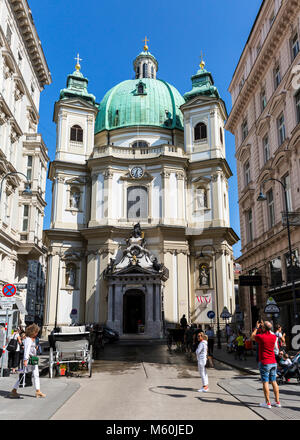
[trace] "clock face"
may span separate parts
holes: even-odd
[[[131,169],[131,173],[132,177],[136,178],[140,178],[142,177],[144,173],[142,168],[140,167],[134,167]]]

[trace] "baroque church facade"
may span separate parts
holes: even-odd
[[[88,89],[88,80],[83,75],[78,61],[74,72],[68,76],[66,88],[62,89],[54,108],[54,121],[57,127],[56,155],[49,168],[49,177],[52,181],[52,208],[50,229],[44,231],[48,252],[48,277],[46,289],[45,330],[50,331],[56,326],[78,323],[104,323],[119,332],[121,337],[138,333],[140,337],[153,338],[162,337],[165,327],[178,324],[183,313],[191,323],[212,323],[206,314],[210,310],[220,314],[224,306],[233,314],[235,308],[232,246],[238,239],[229,222],[228,180],[232,174],[225,157],[224,121],[227,117],[226,107],[215,86],[212,75],[204,68],[205,63],[201,62],[199,71],[192,77],[192,90],[182,96],[175,87],[157,77],[158,63],[146,46],[134,61],[135,79],[126,80],[108,90],[99,105]]]

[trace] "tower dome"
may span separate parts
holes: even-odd
[[[126,80],[115,86],[106,93],[99,106],[99,111],[95,125],[95,133],[105,130],[111,130],[125,127],[136,126],[152,126],[170,129],[177,128],[183,130],[183,118],[180,107],[185,101],[176,88],[164,81],[156,78],[156,73],[158,68],[158,64],[155,58],[148,50],[148,46],[145,45],[144,51],[139,54],[134,61],[134,67],[136,79],[132,80]]]

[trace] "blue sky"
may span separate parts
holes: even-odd
[[[55,157],[56,128],[52,121],[54,104],[58,98],[60,89],[65,87],[67,75],[74,71],[75,62],[74,57],[79,53],[82,60],[81,64],[83,73],[89,80],[88,90],[96,96],[97,102],[100,102],[106,91],[116,84],[124,80],[133,78],[133,60],[143,47],[143,39],[146,35],[149,40],[148,46],[159,62],[158,77],[167,81],[176,87],[182,95],[191,88],[191,76],[197,71],[202,49],[207,70],[211,71],[219,91],[226,104],[228,113],[231,109],[231,99],[228,88],[234,71],[260,6],[262,0],[217,0],[211,1],[175,0],[168,2],[155,0],[151,2],[112,0],[89,0],[84,2],[77,0],[28,0],[52,77],[52,84],[41,93],[39,131],[43,136],[49,152],[50,161]],[[228,162],[234,175],[229,181],[230,215],[232,228],[240,235],[238,208],[234,137],[226,131],[226,152]],[[45,211],[44,228],[49,228],[51,205],[51,183],[48,179],[46,200],[48,204]],[[234,246],[234,253],[236,257],[240,255],[240,242]]]

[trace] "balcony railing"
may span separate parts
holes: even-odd
[[[180,157],[184,157],[185,153],[183,147],[179,146],[172,145],[166,144],[161,145],[148,147],[135,147],[137,148],[129,147],[124,147],[111,145],[101,146],[96,146],[94,150],[93,158],[103,157],[108,156],[114,156],[133,159],[147,158],[156,157],[162,155],[175,156]]]

